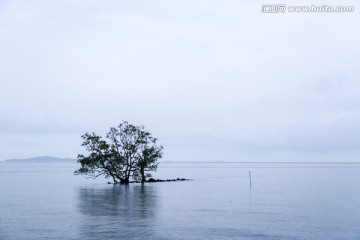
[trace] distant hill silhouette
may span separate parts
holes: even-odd
[[[11,159],[5,160],[5,162],[20,163],[66,163],[76,163],[76,159],[66,158],[59,158],[48,156],[40,156],[38,157],[22,159]]]

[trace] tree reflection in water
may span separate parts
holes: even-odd
[[[109,188],[83,188],[79,189],[79,200],[78,207],[79,211],[82,216],[79,232],[84,239],[112,239],[117,238],[121,239],[141,237],[145,237],[148,239],[154,238],[156,220],[155,215],[157,206],[156,187],[149,185],[116,185]]]

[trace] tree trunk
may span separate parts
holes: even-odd
[[[122,178],[120,182],[122,184],[129,184],[129,178]]]
[[[146,181],[146,179],[144,171],[144,167],[142,165],[140,169],[141,175],[141,181],[142,183]]]

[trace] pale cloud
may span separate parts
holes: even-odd
[[[13,158],[40,155],[76,156],[79,150],[80,135],[86,131],[103,132],[123,119],[146,126],[165,145],[166,160],[253,160],[300,159],[302,155],[306,159],[325,161],[340,158],[357,159],[360,133],[355,128],[360,122],[360,86],[357,80],[360,75],[360,44],[358,3],[353,1],[346,4],[355,6],[355,13],[333,13],[261,14],[261,4],[248,1],[122,1],[2,1],[0,5],[0,74],[1,78],[0,99],[0,133],[8,151],[2,151],[0,158]],[[30,148],[22,148],[17,142],[25,141],[34,145]],[[314,4],[310,1],[298,1],[298,4]],[[340,5],[335,0],[323,4]]]

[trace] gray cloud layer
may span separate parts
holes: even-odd
[[[300,161],[353,161],[359,159],[360,87],[360,44],[358,2],[352,1],[346,5],[355,5],[355,13],[309,13],[261,14],[261,4],[250,1],[73,1],[32,1],[0,1],[0,113],[0,142],[3,147],[0,158],[14,158],[41,155],[54,155],[62,157],[74,157],[81,149],[80,135],[87,131],[103,132],[123,119],[146,126],[165,146],[166,160],[177,160]],[[323,4],[343,5],[342,1],[328,1]],[[308,1],[297,1],[298,5],[315,4]]]

